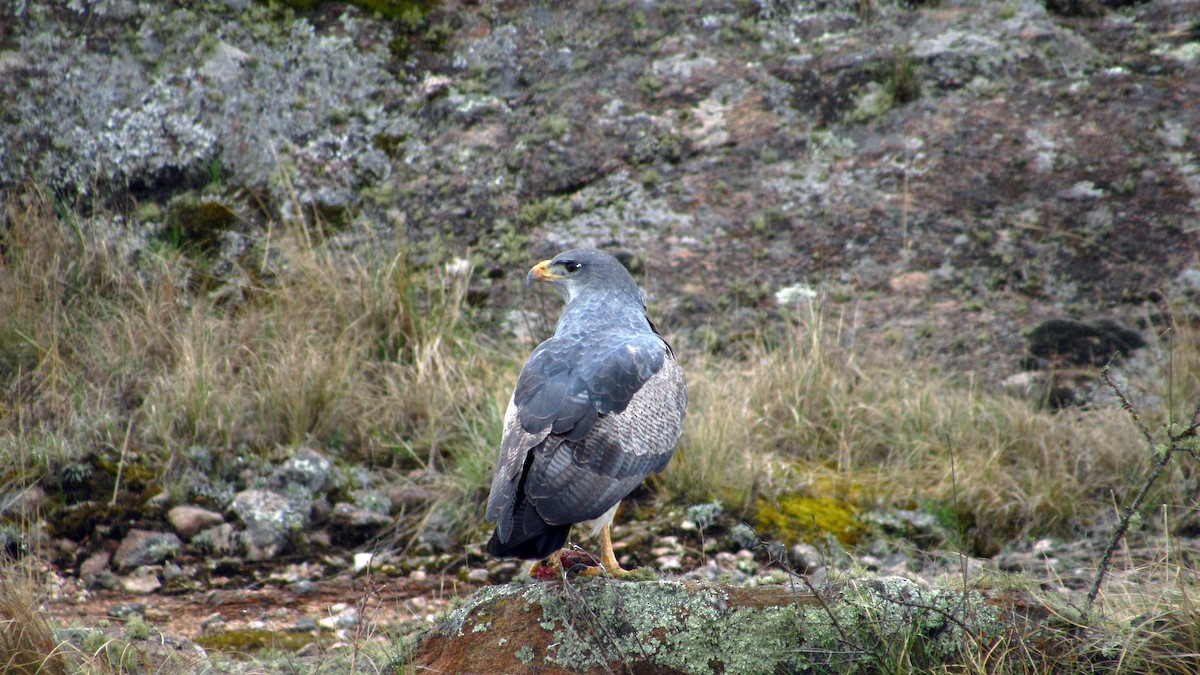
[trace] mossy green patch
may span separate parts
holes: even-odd
[[[756,522],[761,531],[775,534],[786,542],[809,541],[819,540],[826,532],[845,544],[855,544],[867,529],[858,518],[857,506],[842,498],[828,495],[810,496],[799,493],[787,493],[772,501],[760,500],[756,513]]]
[[[192,252],[211,253],[217,246],[223,233],[235,226],[239,219],[236,213],[226,205],[217,200],[205,199],[194,201],[184,199],[173,204],[169,210],[166,227],[156,236],[159,242],[181,251]]]
[[[264,649],[279,649],[287,651],[294,651],[320,639],[309,633],[296,633],[282,632],[259,629],[243,629],[241,630],[231,630],[213,634],[199,636],[195,641],[204,648],[219,650],[236,656],[242,654],[249,655]]]

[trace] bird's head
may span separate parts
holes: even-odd
[[[552,259],[543,261],[534,266],[527,275],[526,283],[549,282],[560,292],[568,303],[581,295],[606,292],[632,295],[641,301],[641,292],[625,267],[610,254],[598,250],[578,249],[560,253]]]

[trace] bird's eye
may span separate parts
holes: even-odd
[[[573,273],[577,271],[581,267],[581,263],[573,261],[567,261],[563,263],[563,268],[569,273]]]

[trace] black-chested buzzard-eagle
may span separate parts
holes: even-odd
[[[611,575],[624,575],[612,551],[610,525],[619,503],[652,472],[664,470],[676,447],[686,410],[686,383],[672,350],[647,317],[642,293],[624,266],[610,254],[593,250],[571,250],[533,266],[526,280],[550,282],[567,301],[553,336],[534,349],[520,375],[506,413],[498,463],[485,516],[497,526],[486,548],[494,556],[544,560],[564,546],[572,525],[581,524],[601,533],[601,564]]]

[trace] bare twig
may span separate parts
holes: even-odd
[[[847,645],[851,644],[847,634],[839,622],[835,614],[826,602],[823,596],[813,585],[807,574],[797,573],[788,560],[785,553],[778,556],[762,539],[758,538],[759,545],[764,547],[768,554],[769,561],[778,566],[792,578],[799,578],[815,599],[838,633],[843,643]]]
[[[561,573],[561,581],[564,592],[573,602],[568,602],[569,606],[585,608],[588,622],[597,633],[616,649],[618,658],[621,653],[616,639],[600,619],[595,611],[579,591],[572,586],[564,569]],[[565,628],[570,630],[581,643],[586,644],[594,651],[604,670],[609,673],[615,673],[611,666],[609,657],[605,654],[605,650],[599,648],[589,640],[585,640],[568,621]],[[650,660],[639,640],[635,641],[645,660]]]
[[[959,509],[955,459],[955,452],[953,440],[948,431],[946,435],[949,454],[952,484],[952,503],[954,511],[956,530],[956,542],[961,570],[963,587],[962,604],[962,610],[965,615],[969,597],[968,590],[968,565],[965,551],[966,545],[965,538],[959,518],[960,511]]]
[[[118,497],[125,458],[129,443],[132,428],[134,421],[133,415],[128,422],[124,437],[120,451],[117,471],[114,483],[113,492],[110,502],[110,506],[115,505]]]
[[[1138,492],[1119,519],[1118,523],[1102,555],[1093,584],[1087,596],[1083,612],[1085,618],[1089,615],[1110,567],[1113,553],[1124,537],[1147,495],[1177,450],[1184,449],[1195,455],[1191,448],[1183,448],[1184,443],[1190,445],[1191,439],[1197,435],[1200,416],[1200,404],[1194,411],[1188,427],[1177,433],[1168,425],[1166,443],[1156,443],[1152,434],[1142,420],[1142,416],[1129,400],[1124,391],[1111,377],[1110,369],[1107,365],[1100,373],[1104,381],[1116,394],[1123,408],[1128,412],[1145,439],[1154,461],[1149,474]]]

